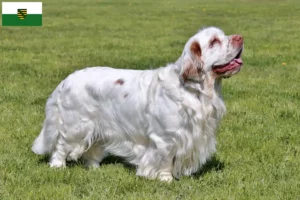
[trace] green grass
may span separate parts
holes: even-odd
[[[300,199],[300,107],[300,44],[299,40],[300,14],[300,5],[298,0],[275,1],[271,0],[210,0],[165,1],[117,0],[43,0],[43,27],[1,27],[0,38],[0,199],[234,199]],[[30,149],[33,141],[41,129],[46,99],[61,80],[74,71],[89,66],[105,65],[120,68],[146,69],[159,67],[174,61],[179,57],[186,41],[201,27],[211,25],[220,27],[228,34],[238,33],[243,35],[245,40],[244,67],[239,74],[223,82],[223,92],[228,111],[218,132],[218,144],[216,156],[199,173],[192,177],[185,177],[170,184],[147,180],[135,176],[135,170],[122,164],[118,159],[110,158],[98,170],[86,170],[81,163],[71,163],[68,169],[60,170],[49,169],[45,158],[33,154]]]

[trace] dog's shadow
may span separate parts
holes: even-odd
[[[67,161],[66,164],[68,168],[72,168],[78,166],[84,166],[84,162],[81,160],[77,160],[79,161]],[[46,162],[48,165],[50,158],[51,157],[47,155],[45,156],[44,156],[38,160],[38,164],[40,165],[44,165]]]
[[[127,169],[131,170],[135,170],[136,168],[136,167],[132,165],[127,162],[126,161],[126,160],[116,156],[111,155],[107,157],[100,163],[100,167],[103,165],[117,164],[121,164]],[[66,164],[68,168],[72,168],[78,166],[85,166],[83,160],[79,159],[78,161],[67,161]],[[49,163],[50,158],[51,157],[47,155],[45,156],[44,156],[38,160],[38,164],[41,165],[46,164],[44,163]]]
[[[222,170],[226,167],[225,166],[224,162],[220,161],[216,156],[213,156],[210,160],[206,162],[206,163],[199,171],[192,175],[194,176],[192,177],[199,178],[205,174],[208,173],[215,171],[224,171]]]
[[[224,171],[222,170],[226,167],[225,166],[224,162],[222,162],[214,156],[213,156],[200,170],[192,175],[193,177],[198,178],[199,178],[205,174],[214,171]],[[103,165],[119,164],[123,165],[123,167],[130,171],[135,171],[136,169],[137,168],[133,165],[129,164],[126,160],[116,156],[110,155],[101,162],[100,167]],[[77,161],[67,161],[67,167],[74,168],[72,167],[80,166],[84,166],[84,162],[81,160]],[[39,164],[49,163],[49,156],[44,156],[43,158],[39,159]]]
[[[225,166],[224,162],[220,161],[216,156],[213,156],[200,170],[192,175],[193,177],[198,178],[199,178],[205,174],[214,171],[224,171],[222,170],[226,167]],[[122,164],[123,166],[131,171],[136,169],[136,167],[130,164],[123,159],[119,157],[113,156],[109,156],[101,162],[101,165],[118,164]]]

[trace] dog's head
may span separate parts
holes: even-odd
[[[241,57],[243,49],[243,40],[242,36],[238,35],[234,35],[226,36],[223,31],[217,28],[213,27],[209,27],[201,30],[189,40],[186,44],[181,57],[181,74],[184,80],[188,80],[201,81],[206,74],[210,74],[214,77],[219,78],[225,77],[229,77],[239,72],[242,65],[242,61]]]

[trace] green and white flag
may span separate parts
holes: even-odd
[[[42,26],[42,2],[2,2],[2,26]]]

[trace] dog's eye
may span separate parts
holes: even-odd
[[[219,38],[215,37],[210,41],[210,45],[208,46],[212,47],[216,44],[221,44],[221,42]]]

